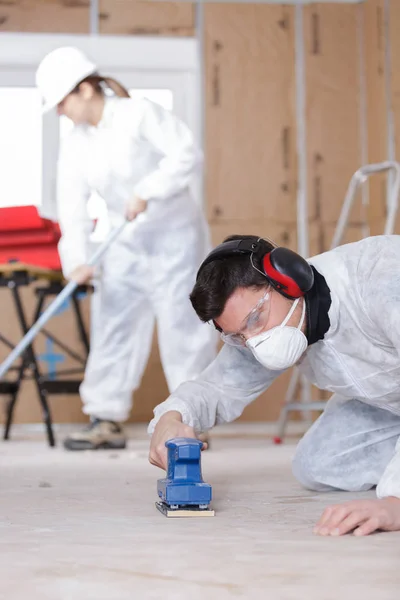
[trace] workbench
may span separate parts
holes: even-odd
[[[6,408],[6,419],[4,431],[4,439],[9,440],[15,407],[18,399],[22,382],[26,379],[34,379],[38,399],[40,403],[49,446],[55,446],[55,440],[50,409],[48,402],[48,396],[54,394],[78,394],[89,350],[89,337],[85,327],[81,309],[80,300],[82,294],[92,290],[92,286],[79,286],[71,298],[71,307],[73,311],[76,325],[83,350],[83,355],[79,354],[62,340],[58,339],[44,328],[40,333],[50,340],[78,363],[80,367],[63,371],[59,370],[55,379],[47,378],[40,371],[38,358],[32,345],[28,347],[21,359],[20,364],[9,370],[16,373],[16,377],[10,378],[0,382],[0,394],[9,398]],[[25,334],[42,313],[48,299],[52,299],[61,292],[65,284],[61,271],[27,264],[22,262],[11,262],[0,265],[0,287],[7,288],[10,292],[16,312],[21,332],[21,338]],[[36,298],[34,313],[30,318],[22,301],[21,294],[21,288],[33,285]],[[14,348],[14,343],[1,334],[1,315],[0,317],[0,343],[6,345],[10,350]],[[73,379],[58,377],[63,376],[79,375]]]

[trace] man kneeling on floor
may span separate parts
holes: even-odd
[[[377,236],[337,248],[306,261],[297,254],[254,236],[232,236],[209,254],[201,266],[191,296],[192,304],[201,321],[213,323],[226,343],[214,361],[196,380],[184,383],[164,402],[156,407],[149,429],[151,434],[150,463],[166,468],[166,440],[176,437],[193,437],[217,424],[232,421],[284,371],[296,364],[308,380],[320,388],[334,392],[325,411],[300,442],[293,460],[293,474],[308,489],[319,491],[345,490],[352,492],[369,490],[377,485],[377,499],[354,501],[328,508],[316,525],[315,532],[322,535],[340,535],[353,531],[355,535],[365,535],[377,530],[400,531],[400,236]]]

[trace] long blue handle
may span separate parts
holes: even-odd
[[[71,281],[65,286],[61,292],[42,314],[36,322],[11,352],[5,360],[0,364],[0,380],[12,365],[15,360],[21,355],[32,342],[36,336],[53,315],[54,315],[67,299],[71,296],[78,286],[77,282]],[[96,264],[116,238],[117,238],[128,222],[124,221],[121,225],[112,230],[108,237],[92,256],[88,262],[88,265],[92,266]]]

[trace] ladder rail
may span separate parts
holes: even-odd
[[[387,171],[394,171],[395,177],[388,196],[387,218],[385,223],[384,234],[392,234],[394,230],[398,210],[400,187],[400,164],[396,161],[383,161],[385,162],[366,165],[357,170],[353,175],[348,186],[342,208],[334,234],[331,244],[330,249],[333,249],[340,245],[349,222],[350,213],[354,203],[359,186],[365,183],[371,175]]]

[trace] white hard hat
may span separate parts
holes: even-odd
[[[43,103],[43,113],[47,112],[55,107],[84,79],[88,76],[96,72],[97,68],[95,64],[80,50],[74,47],[61,47],[49,53],[41,62],[36,72],[36,84],[41,94]]]

